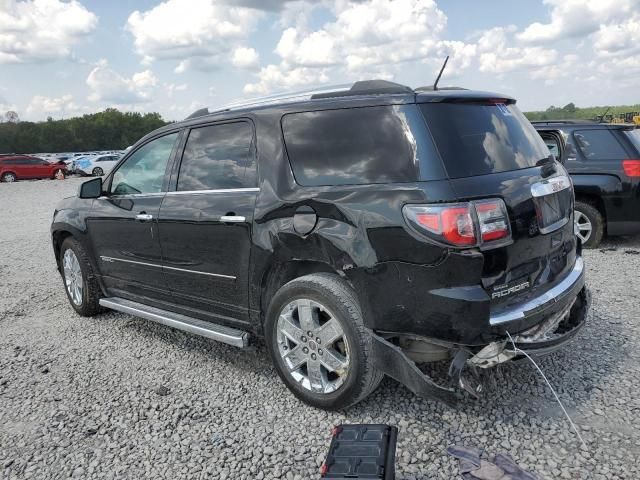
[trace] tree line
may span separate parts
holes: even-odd
[[[576,107],[573,103],[569,103],[563,107],[550,106],[545,111],[539,111],[525,112],[526,117],[531,121],[540,120],[578,119],[593,120],[605,114],[616,116],[627,113],[634,112],[640,112],[640,104],[631,105],[609,106],[598,106],[582,108]]]
[[[169,123],[163,120],[159,113],[142,114],[134,112],[121,112],[116,109],[106,109],[105,111],[62,120],[54,120],[50,118],[43,122],[30,122],[18,121],[17,115],[0,124],[0,153],[43,153],[74,152],[100,150],[117,150],[126,148],[148,133]],[[561,107],[550,106],[544,111],[524,112],[529,120],[577,119],[593,119],[604,114],[613,115],[640,111],[640,104],[623,106],[604,106],[580,108],[571,103]]]
[[[0,153],[44,153],[75,152],[99,150],[119,150],[131,145],[147,133],[167,124],[158,113],[151,113],[143,114],[131,112],[121,112],[116,109],[106,109],[105,111],[62,120],[54,120],[50,118],[42,122],[8,121],[0,124]]]

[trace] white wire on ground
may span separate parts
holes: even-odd
[[[512,345],[515,352],[523,354],[535,367],[545,381],[552,392],[557,402],[560,406],[566,417],[580,441],[586,449],[588,448],[579,431],[569,415],[567,411],[555,391],[553,387],[543,372],[531,356],[524,351],[516,347],[515,343],[509,332],[506,332]]]

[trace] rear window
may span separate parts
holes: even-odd
[[[449,176],[453,178],[458,178],[516,170],[536,166],[538,162],[549,157],[550,152],[534,128],[515,105],[495,104],[441,103],[421,104],[421,108]]]
[[[636,129],[632,130],[625,130],[624,133],[634,146],[639,155],[640,153],[640,129]]]
[[[625,150],[615,137],[611,131],[606,129],[599,130],[578,130],[573,133],[577,145],[586,159],[591,160],[621,159],[627,156]]]
[[[415,105],[397,105],[305,112],[285,115],[282,120],[284,139],[291,164],[297,183],[304,186],[345,185],[415,182],[421,177],[425,179],[442,178],[444,174],[441,164],[435,155],[422,118]]]

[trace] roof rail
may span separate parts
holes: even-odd
[[[339,97],[359,95],[403,94],[409,94],[414,93],[414,90],[407,86],[397,83],[384,80],[365,80],[365,81],[356,81],[348,90],[317,93],[311,96],[311,99],[315,99]]]
[[[236,110],[251,107],[256,107],[265,106],[273,104],[283,104],[316,99],[361,95],[370,95],[415,93],[410,87],[396,83],[384,80],[368,80],[364,81],[358,81],[352,84],[345,84],[320,87],[302,91],[282,93],[235,102],[210,110],[206,108],[199,109],[187,117],[187,120],[209,114]]]
[[[529,123],[542,125],[557,124],[597,124],[598,122],[592,120],[580,119],[570,119],[566,120],[534,120]]]
[[[207,107],[204,107],[194,112],[184,119],[186,120],[190,119],[195,118],[206,115],[210,113]]]
[[[415,89],[416,92],[429,91],[450,90],[469,90],[467,89],[462,87],[452,86],[439,87],[435,90],[432,85],[430,86],[422,86]]]
[[[274,104],[281,104],[307,100],[311,99],[316,94],[332,92],[341,92],[349,89],[350,85],[331,85],[333,86],[320,87],[294,92],[286,92],[234,102],[215,109],[211,113],[236,110],[244,108],[264,106]]]

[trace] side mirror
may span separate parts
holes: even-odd
[[[91,199],[100,197],[102,193],[102,178],[94,178],[81,184],[79,190],[78,197],[82,199]]]

